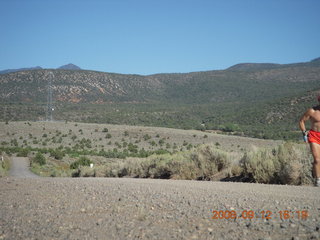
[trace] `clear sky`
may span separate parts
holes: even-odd
[[[121,73],[144,74],[171,72],[186,72],[224,69],[238,63],[249,62],[291,63],[308,61],[320,56],[320,0],[103,0],[0,0],[0,70],[37,66],[45,68],[55,68],[68,63],[73,63],[84,69]]]

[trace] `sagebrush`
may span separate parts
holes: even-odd
[[[243,170],[242,174],[246,177],[254,182],[263,183],[286,184],[295,184],[293,185],[310,184],[312,181],[312,158],[308,146],[304,144],[304,145],[287,142],[274,149],[258,149],[258,150],[246,153],[240,161],[240,165]]]

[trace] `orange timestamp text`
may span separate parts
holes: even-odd
[[[297,219],[306,220],[309,216],[309,215],[307,210],[283,210],[277,211],[263,210],[259,211],[247,210],[240,211],[232,210],[212,210],[212,219],[264,219],[268,220],[277,218],[282,220],[293,219]]]

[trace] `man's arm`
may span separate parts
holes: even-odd
[[[306,111],[304,115],[300,118],[299,126],[301,131],[302,131],[303,137],[304,142],[308,143],[308,131],[307,131],[305,126],[305,122],[310,119],[311,115],[313,111],[313,109],[310,109]]]
[[[299,124],[300,129],[303,133],[304,132],[306,131],[305,122],[310,119],[311,114],[312,110],[313,109],[308,109],[300,119]]]

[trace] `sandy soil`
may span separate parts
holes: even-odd
[[[117,178],[19,178],[11,176],[0,180],[0,239],[242,239],[320,239],[320,188],[313,187],[268,185],[243,183],[190,181]],[[237,215],[237,219],[213,219],[213,211],[234,211]],[[288,219],[281,219],[281,212],[289,210]],[[245,219],[250,210],[255,214],[251,219]],[[272,219],[265,219],[268,215]],[[270,215],[265,214],[270,210]]]

